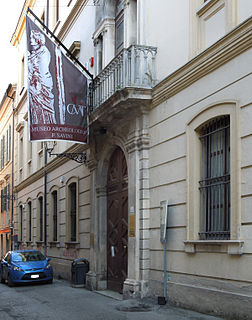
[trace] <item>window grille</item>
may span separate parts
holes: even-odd
[[[20,207],[20,241],[23,241],[23,205],[20,205],[19,209]]]
[[[31,202],[28,202],[28,224],[29,222],[28,229],[29,227],[28,232],[29,232],[28,237],[28,241],[31,241],[32,221],[32,213]]]
[[[70,237],[71,241],[76,241],[76,222],[77,224],[76,218],[77,220],[76,211],[76,183],[72,183],[69,187],[70,191],[70,217],[71,233]]]
[[[200,131],[201,149],[201,180],[199,181],[201,198],[201,231],[199,234],[201,240],[216,240],[214,239],[224,240],[230,238],[230,121],[229,116],[222,116],[214,119],[202,127]]]
[[[43,197],[39,197],[39,223],[40,221],[39,229],[40,227],[39,232],[39,241],[43,241]]]
[[[58,212],[57,203],[57,191],[53,191],[52,195],[53,199],[53,241],[57,241],[57,210]]]

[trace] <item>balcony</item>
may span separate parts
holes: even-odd
[[[104,119],[108,120],[108,115],[114,112],[117,114],[117,118],[120,117],[120,106],[123,102],[125,112],[125,106],[134,103],[134,107],[142,101],[143,104],[145,100],[151,101],[151,89],[156,83],[155,61],[157,48],[148,46],[133,45],[128,48],[121,51],[102,71],[94,80],[91,89],[93,93],[92,99],[92,110],[91,123],[98,119],[101,121],[103,113]]]

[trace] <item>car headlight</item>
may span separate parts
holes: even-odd
[[[47,269],[51,268],[51,264],[49,263],[48,263],[45,268],[46,269]]]
[[[22,272],[24,271],[20,268],[16,266],[12,266],[12,268],[14,271],[18,271]]]

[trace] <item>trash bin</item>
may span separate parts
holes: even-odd
[[[72,285],[76,287],[84,287],[84,286],[86,283],[86,274],[89,270],[89,261],[84,258],[78,258],[80,259],[75,259],[72,263],[72,270],[71,268],[72,274]]]

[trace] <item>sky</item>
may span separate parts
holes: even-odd
[[[10,83],[16,83],[17,65],[15,57],[17,49],[13,47],[10,41],[15,30],[22,8],[23,8],[24,0],[1,0],[0,9],[0,42],[1,46],[0,57],[0,103],[7,88]]]

